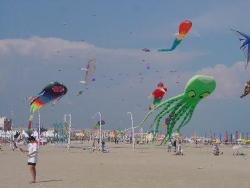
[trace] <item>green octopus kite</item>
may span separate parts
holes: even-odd
[[[185,126],[191,119],[193,113],[196,106],[201,100],[209,95],[215,90],[216,86],[216,82],[213,77],[209,76],[201,75],[195,75],[190,79],[186,85],[184,93],[171,98],[162,102],[158,105],[152,110],[148,112],[144,119],[139,126],[143,126],[144,123],[151,114],[156,110],[162,110],[157,114],[151,127],[155,133],[158,132],[159,126],[160,126],[160,122],[165,115],[168,114],[170,119],[167,128],[166,134],[164,139],[162,143],[170,139],[172,135],[174,127],[177,123],[179,124],[176,130],[179,132],[181,128]]]

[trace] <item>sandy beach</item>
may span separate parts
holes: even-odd
[[[222,146],[221,150],[225,153],[220,156],[213,156],[211,153],[212,150],[210,146],[202,146],[202,148],[195,148],[194,145],[184,145],[184,156],[175,156],[174,153],[168,153],[166,147],[150,145],[145,145],[137,146],[136,150],[133,152],[130,145],[126,144],[122,144],[116,145],[112,144],[108,144],[110,151],[109,153],[94,152],[94,154],[88,150],[84,150],[88,144],[79,144],[67,151],[66,147],[52,145],[40,147],[39,154],[38,172],[36,184],[29,184],[30,176],[26,163],[26,156],[18,151],[11,151],[8,146],[4,146],[0,154],[1,169],[0,174],[0,188],[25,188],[29,187],[50,188],[84,187],[101,188],[113,188],[122,187],[137,188],[141,187],[145,188],[170,187],[174,188],[181,187],[190,187],[194,188],[198,187],[209,188],[213,187],[228,188],[236,188],[234,187],[246,188],[250,188],[250,181],[249,177],[250,171],[250,149],[244,148],[245,156],[238,156],[236,157],[232,155],[232,146]]]

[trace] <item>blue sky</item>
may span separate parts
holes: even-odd
[[[137,1],[131,0],[123,1],[111,0],[107,1],[63,0],[59,1],[43,0],[34,1],[2,0],[0,4],[0,97],[0,114],[13,117],[15,126],[26,126],[30,108],[24,98],[36,95],[46,84],[52,81],[61,81],[69,88],[68,94],[55,106],[47,105],[41,110],[42,124],[47,127],[54,123],[62,120],[64,113],[72,113],[73,126],[79,128],[91,127],[97,120],[93,116],[96,112],[101,111],[107,124],[106,128],[129,127],[130,123],[127,111],[133,112],[136,123],[143,119],[151,100],[147,98],[158,81],[163,81],[169,87],[167,97],[172,97],[182,92],[186,82],[194,75],[199,73],[213,75],[217,81],[217,88],[214,94],[199,104],[190,123],[183,130],[186,134],[195,131],[202,133],[212,130],[216,132],[223,132],[227,129],[234,130],[248,131],[249,98],[239,99],[245,81],[249,80],[249,69],[244,71],[244,57],[239,48],[240,44],[236,36],[229,29],[236,28],[246,33],[250,33],[249,22],[250,13],[248,9],[250,2],[246,0],[199,1],[194,0],[186,1],[155,1],[149,0]],[[192,20],[193,26],[189,34],[175,51],[171,53],[158,53],[155,49],[170,46],[177,31],[179,22],[185,19]],[[81,68],[92,58],[96,58],[97,67],[94,77],[97,79],[86,88],[79,83],[82,75]],[[153,51],[149,54],[140,50],[147,47]],[[83,95],[77,97],[76,92],[84,89]],[[172,74],[171,70],[178,70]]]

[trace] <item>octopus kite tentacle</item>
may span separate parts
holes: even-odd
[[[191,119],[195,108],[195,105],[192,109],[191,107],[191,110],[190,110],[187,118],[183,123],[178,126],[177,131],[179,132],[181,128],[185,126]]]
[[[170,139],[173,132],[174,125],[177,123],[183,114],[185,114],[186,110],[189,108],[187,103],[186,103],[177,111],[176,111],[174,115],[171,119],[166,133],[162,143],[166,140],[166,141],[169,140]],[[167,137],[167,140],[166,139]]]
[[[161,145],[166,142],[170,139],[173,132],[174,124],[175,126],[175,121],[173,121],[169,123],[167,130],[165,134],[165,136],[160,145]]]
[[[143,120],[138,126],[138,127],[142,127],[144,123],[153,112],[157,110],[163,106],[165,106],[165,107],[172,104],[172,103],[177,101],[181,99],[182,95],[177,95],[179,96],[173,97],[171,98],[162,102],[153,109],[148,112]]]
[[[162,144],[166,142],[171,139],[171,138],[173,131],[175,125],[184,114],[185,114],[186,110],[187,110],[191,107],[187,107],[188,105],[189,104],[185,104],[184,107],[179,110],[170,122],[164,138],[162,142],[160,143]]]
[[[174,112],[175,111],[179,108],[180,108],[180,107],[183,103],[182,99],[181,101],[171,108],[165,108],[162,110],[163,111],[159,113],[154,120],[153,125],[156,125],[155,131],[158,132],[158,130],[160,123],[161,119],[168,113],[172,111]]]
[[[156,129],[157,133],[160,125],[160,123],[161,119],[168,113],[172,112],[171,115],[172,116],[174,117],[171,117],[170,121],[174,120],[176,116],[176,114],[180,114],[179,113],[183,108],[186,104],[182,102],[184,101],[182,100],[175,106],[174,107],[174,108],[166,110],[165,113],[159,116],[157,115],[154,122],[156,125],[155,131]]]
[[[162,107],[162,106],[166,107],[166,103],[167,104],[173,105],[174,102],[178,102],[178,101],[183,99],[183,94],[179,94],[181,95],[177,95],[176,97],[173,97],[160,103],[160,104],[155,107],[155,111],[156,110]]]
[[[189,107],[185,112],[184,114],[181,122],[176,130],[178,131],[176,132],[180,132],[180,128],[184,126],[186,124],[186,120],[188,119],[191,114],[190,113],[190,109],[191,111],[192,107]]]
[[[172,113],[168,115],[173,117],[170,118],[170,121],[167,127],[167,132],[166,130],[165,136],[160,145],[167,141],[168,140],[169,140],[172,134],[174,126],[178,120],[180,116],[183,112],[185,108],[186,105],[188,105],[184,103],[182,106],[180,106],[175,110],[171,112]],[[167,136],[168,138],[166,141]]]

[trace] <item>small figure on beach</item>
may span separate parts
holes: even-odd
[[[38,145],[36,140],[35,137],[31,136],[28,139],[29,144],[28,145],[28,150],[25,150],[21,148],[20,147],[20,151],[23,153],[27,153],[28,159],[28,164],[30,172],[32,177],[32,181],[29,183],[36,183],[36,165],[38,157]]]
[[[171,152],[172,147],[172,143],[170,139],[168,142],[167,151],[170,152]]]
[[[94,139],[92,145],[91,151],[94,152],[96,149],[96,139]]]
[[[13,140],[10,142],[11,148],[13,151],[18,148],[17,145],[18,139],[21,133],[20,133],[18,130],[14,136],[13,135]]]
[[[118,144],[119,142],[118,137],[119,136],[115,135],[114,140],[115,144]]]
[[[98,137],[97,142],[98,146],[100,143],[100,139]]]
[[[172,144],[174,148],[174,152],[176,152],[177,146],[177,141],[178,140],[174,139],[173,144]]]
[[[233,156],[243,156],[246,154],[241,151],[242,146],[240,145],[234,145],[232,149],[233,149]]]
[[[184,155],[183,152],[182,145],[181,144],[181,140],[179,140],[177,146],[177,150],[176,155]]]
[[[12,151],[16,151],[14,150],[18,148],[15,140],[11,141],[10,145],[11,143],[11,147]]]
[[[200,148],[200,141],[199,143],[198,139],[195,139],[195,148]]]
[[[105,142],[106,141],[102,140],[101,145],[101,151],[104,152],[105,152]]]
[[[213,154],[216,156],[222,155],[223,153],[224,152],[220,152],[219,146],[216,142],[213,146]]]

